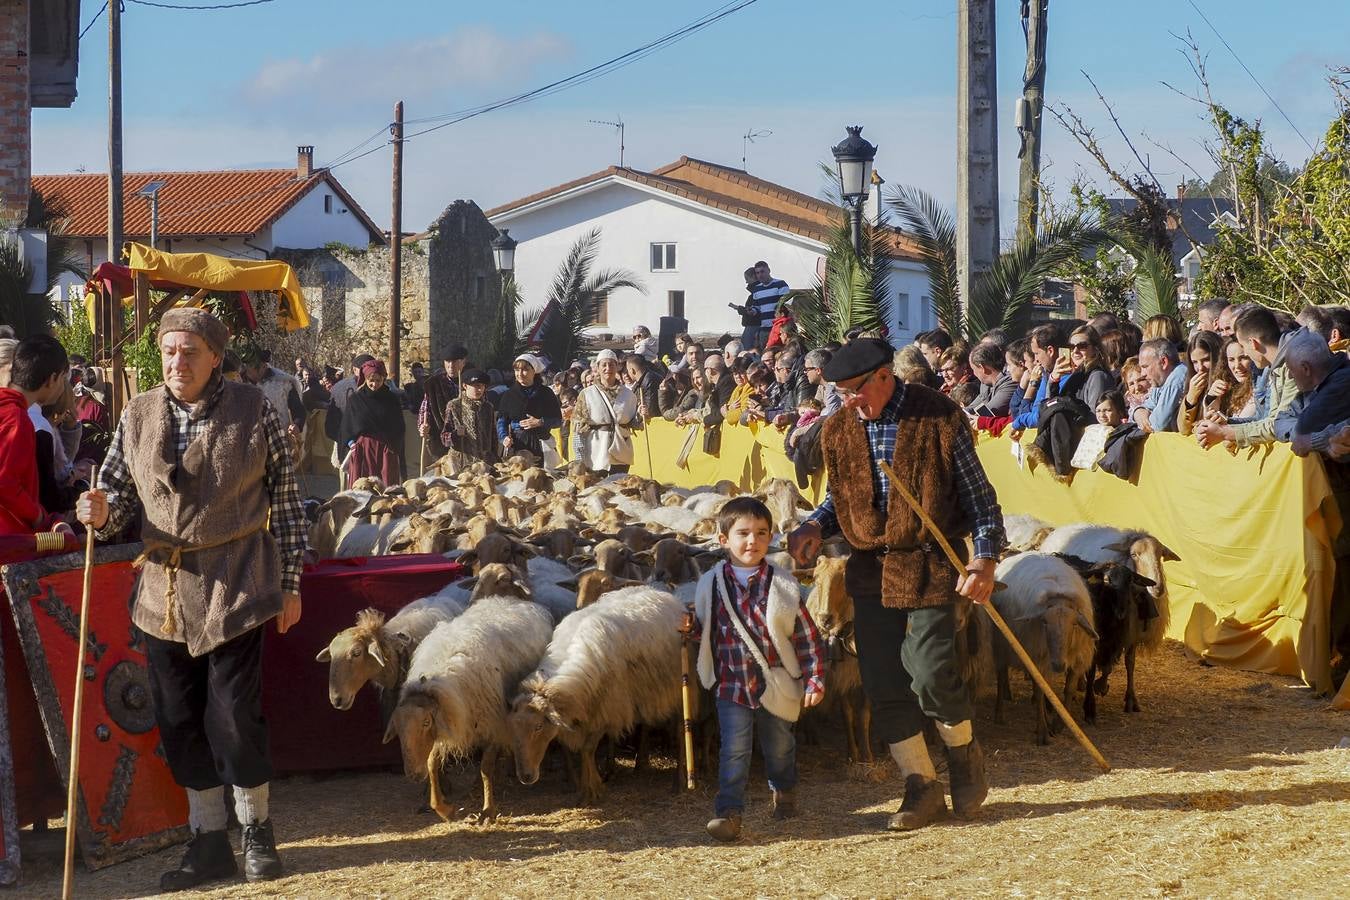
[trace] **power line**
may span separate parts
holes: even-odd
[[[1266,89],[1262,84],[1196,4],[1193,0],[1188,0],[1189,4],[1209,27],[1220,41],[1294,131],[1304,142],[1311,152],[1316,152],[1314,145],[1302,133],[1271,94]]]
[[[150,0],[129,0],[129,2],[145,6],[164,9],[198,11],[218,10],[231,9],[252,6],[273,2],[275,0],[241,0],[237,2],[208,5],[184,5],[163,3]]]
[[[108,6],[108,0],[105,1],[96,14],[82,30],[76,42],[81,41],[106,10]]]

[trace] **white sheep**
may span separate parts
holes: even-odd
[[[1054,530],[1052,526],[1034,516],[1022,514],[1004,515],[1003,523],[1009,551],[1022,552],[1039,549],[1047,536]]]
[[[405,683],[385,734],[386,743],[396,736],[400,739],[406,774],[419,779],[439,770],[446,759],[462,759],[481,750],[480,771],[484,796],[478,822],[492,821],[497,815],[493,786],[493,772],[499,752],[510,750],[511,740],[506,721],[507,706],[520,680],[538,666],[553,632],[552,618],[543,607],[513,598],[488,597],[475,602],[459,617],[436,626],[414,652]],[[441,795],[437,777],[430,782],[430,806],[448,822],[455,812]]]
[[[535,784],[545,751],[556,736],[569,749],[580,753],[582,769],[578,787],[583,803],[598,802],[603,786],[595,760],[596,747],[604,737],[616,738],[641,724],[671,723],[680,708],[681,637],[678,631],[685,606],[667,592],[643,585],[611,592],[560,622],[537,670],[522,681],[508,718],[518,777],[523,784]]]
[[[1015,555],[1002,561],[995,570],[995,579],[1007,587],[995,593],[993,602],[1048,682],[1055,676],[1063,676],[1066,704],[1078,681],[1092,665],[1095,654],[1096,633],[1091,598],[1082,577],[1065,561],[1051,554],[1033,551]],[[1007,667],[1022,664],[999,632],[993,639],[994,667],[998,680],[995,711],[996,721],[1002,721],[1002,702],[1011,696]],[[1034,692],[1037,720],[1036,741],[1041,744],[1048,743],[1049,735],[1045,701],[1038,686]]]

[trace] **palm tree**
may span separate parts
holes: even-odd
[[[47,232],[47,271],[43,294],[28,294],[28,286],[31,279],[31,266],[21,259],[17,241],[0,241],[0,318],[12,325],[20,338],[39,333],[45,333],[61,321],[60,313],[49,300],[49,295],[57,287],[61,274],[72,273],[84,279],[89,275],[80,268],[80,258],[75,242],[64,234],[69,215],[59,203],[46,201],[38,190],[33,189],[23,227]]]
[[[593,342],[585,330],[597,322],[602,304],[610,293],[625,288],[631,288],[646,294],[646,289],[635,273],[625,269],[613,269],[590,273],[599,250],[600,228],[595,228],[578,238],[556,273],[548,293],[546,305],[524,317],[529,321],[537,321],[541,317],[547,318],[534,344],[556,365],[565,366],[581,352],[591,347]]]
[[[956,272],[955,228],[950,214],[931,196],[916,188],[902,187],[892,192],[889,201],[918,245],[929,279],[934,311],[941,325],[951,336],[972,339],[989,330],[1000,327],[1014,334],[1024,332],[1029,325],[1032,301],[1047,280],[1055,275],[1070,259],[1112,237],[1088,217],[1078,214],[1045,223],[1036,236],[1020,238],[1013,247],[998,255],[989,271],[975,280],[969,300],[961,297]],[[969,308],[963,318],[962,302],[968,302]]]

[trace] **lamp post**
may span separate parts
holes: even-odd
[[[136,192],[136,196],[146,198],[149,202],[150,224],[149,241],[152,249],[157,249],[158,229],[158,193],[165,186],[166,182],[161,180],[156,180],[148,183]]]
[[[869,193],[874,159],[878,148],[860,136],[863,126],[846,127],[848,137],[831,149],[837,165],[844,199],[851,209],[852,239],[855,252],[861,259],[862,227],[861,229],[862,205]]]
[[[494,260],[497,270],[502,276],[504,281],[510,278],[514,268],[514,255],[518,242],[509,236],[509,229],[501,229],[500,234],[492,240],[490,245],[494,256]]]

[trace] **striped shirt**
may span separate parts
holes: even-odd
[[[757,282],[749,287],[749,298],[746,306],[755,311],[759,316],[759,327],[767,329],[771,327],[776,316],[778,304],[790,291],[789,287],[785,281],[779,279],[775,279],[769,282]]]
[[[261,425],[267,445],[264,485],[271,499],[270,530],[277,542],[280,559],[280,580],[283,593],[299,593],[303,554],[306,546],[307,526],[286,438],[276,412],[270,403],[264,403]],[[99,540],[109,540],[124,529],[138,510],[140,503],[136,486],[126,459],[124,443],[125,413],[99,472],[99,488],[107,493],[109,516],[103,528],[96,530]],[[222,379],[215,390],[206,415],[194,420],[190,417],[191,408],[176,402],[169,402],[174,431],[175,465],[180,464],[188,446],[202,434],[210,413],[225,388]]]
[[[953,450],[954,477],[960,505],[967,520],[973,523],[973,541],[976,558],[995,559],[1006,543],[1001,511],[996,495],[976,454],[973,441],[968,430],[963,428],[959,431]],[[889,510],[889,480],[883,476],[879,464],[883,461],[889,464],[894,462],[898,423],[902,416],[906,383],[897,380],[895,391],[877,419],[863,421],[874,464],[872,468],[873,492],[876,509],[887,515]],[[831,489],[825,501],[808,517],[808,521],[818,523],[825,538],[840,531]]]

